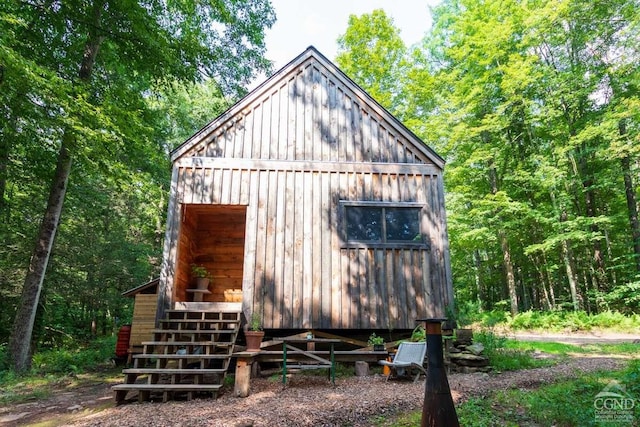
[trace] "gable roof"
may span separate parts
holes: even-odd
[[[268,95],[269,92],[290,74],[310,61],[315,61],[330,72],[333,77],[355,94],[355,96],[373,112],[387,122],[397,134],[402,136],[415,150],[423,155],[441,169],[444,167],[445,160],[441,157],[373,98],[363,89],[352,80],[334,64],[311,45],[307,49],[258,86],[239,101],[197,132],[171,152],[171,161],[174,162],[189,152],[195,146],[217,129],[223,126],[255,102]]]
[[[139,293],[157,293],[157,287],[159,283],[159,278],[155,278],[155,279],[131,289],[128,290],[121,293],[122,296],[129,297],[133,297]]]

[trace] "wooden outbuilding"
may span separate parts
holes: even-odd
[[[169,309],[229,305],[240,306],[246,319],[257,312],[265,330],[412,330],[417,318],[442,317],[453,299],[444,202],[443,159],[314,48],[309,48],[171,153],[172,177],[163,260],[158,293],[158,318]],[[212,282],[206,292],[195,292],[190,266],[197,264],[211,272]]]
[[[158,295],[158,289],[159,279],[157,278],[146,283],[126,291],[122,293],[122,296],[134,298],[134,306],[131,325],[129,343],[129,354],[138,353],[141,351],[143,342],[151,339],[153,331],[156,325],[156,315]]]

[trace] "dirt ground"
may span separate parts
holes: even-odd
[[[370,426],[372,417],[388,415],[421,408],[424,394],[424,381],[386,380],[380,374],[361,377],[338,378],[334,388],[325,376],[293,375],[284,390],[278,377],[252,379],[250,396],[246,398],[233,397],[231,386],[215,400],[205,397],[189,401],[177,401],[165,403],[131,403],[115,406],[110,384],[92,384],[68,388],[64,387],[56,388],[48,398],[22,404],[0,407],[0,426],[140,426],[222,426],[226,427],[271,426]],[[528,389],[588,372],[622,368],[626,362],[625,358],[584,356],[577,356],[550,367],[501,373],[449,374],[448,379],[454,401],[458,403],[473,396],[485,396],[497,390],[513,388]]]

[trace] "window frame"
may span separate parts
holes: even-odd
[[[424,203],[414,202],[392,202],[370,201],[351,201],[341,200],[340,203],[342,222],[343,248],[375,248],[398,249],[408,248],[415,249],[429,249],[430,247],[422,226],[423,218],[423,211],[426,206]],[[378,241],[356,240],[348,238],[348,220],[347,209],[351,207],[363,207],[380,208],[381,222],[382,227],[381,234],[382,241]],[[390,208],[402,208],[415,210],[417,215],[417,221],[418,228],[421,238],[419,241],[414,240],[410,241],[401,241],[397,240],[387,241],[387,230],[386,209]]]

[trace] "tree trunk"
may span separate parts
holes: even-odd
[[[8,178],[8,167],[10,155],[10,142],[9,144],[10,137],[6,134],[11,131],[8,127],[14,125],[14,121],[11,116],[8,121],[0,130],[0,213],[6,222],[9,218],[8,205],[6,201],[6,190]]]
[[[483,310],[483,301],[486,301],[486,298],[484,290],[484,283],[483,283],[481,270],[482,266],[480,254],[478,250],[474,250],[473,255],[474,264],[475,268],[475,276],[477,296],[478,307]]]
[[[14,322],[9,344],[10,359],[15,370],[20,372],[29,368],[31,363],[30,356],[30,345],[38,303],[46,270],[62,209],[72,162],[72,159],[67,147],[72,138],[70,132],[66,132],[59,152],[57,165],[44,217],[40,229],[38,239],[31,258],[29,268],[25,280],[19,305]]]
[[[516,315],[519,310],[514,271],[511,257],[510,248],[505,230],[499,229],[498,234],[503,254],[503,260],[510,303],[511,314]],[[497,194],[498,190],[498,180],[496,171],[492,160],[489,166],[489,178],[492,194]]]
[[[569,244],[567,240],[562,240],[562,249],[563,259],[565,266],[566,271],[571,295],[574,308],[575,311],[581,310],[583,305],[583,301],[582,296],[578,288],[578,281],[572,264],[571,257],[571,250]]]
[[[578,163],[579,169],[577,172],[581,178],[584,195],[586,214],[589,218],[596,218],[597,214],[596,201],[596,196],[593,188],[595,184],[591,177],[592,173],[588,170],[587,153],[587,148],[583,145],[579,151],[579,158]],[[591,259],[591,265],[592,277],[591,284],[595,297],[596,311],[600,310],[598,301],[601,291],[607,287],[605,285],[607,280],[605,271],[603,253],[600,239],[594,239],[592,244]],[[593,223],[589,228],[594,235],[599,234],[599,227]]]
[[[75,137],[71,129],[67,128],[64,133],[59,151],[56,169],[47,205],[44,216],[25,280],[9,343],[9,351],[11,363],[16,371],[20,372],[29,368],[31,364],[30,349],[34,323],[45,274],[56,232],[58,227],[71,168],[72,160],[70,149],[74,145]],[[105,37],[98,34],[100,27],[101,16],[105,6],[103,1],[97,0],[93,3],[91,15],[91,23],[78,73],[79,78],[86,83],[89,82],[99,49]]]
[[[567,240],[562,240],[563,260],[564,262],[570,289],[574,310],[577,311],[582,309],[582,298],[581,294],[578,289],[578,283],[571,261],[571,253]]]
[[[635,195],[635,188],[633,184],[633,179],[630,166],[630,158],[627,156],[621,159],[625,190],[628,213],[631,232],[633,253],[634,257],[636,270],[640,273],[640,222],[638,216],[638,212],[637,203]]]
[[[547,282],[549,286],[550,308],[551,309],[555,309],[556,307],[556,300],[553,281],[551,278],[552,276],[550,271],[549,270],[549,263],[546,258],[546,255],[543,254],[543,266],[545,266],[545,271],[547,279]]]
[[[577,276],[572,261],[572,252],[568,239],[563,239],[561,243],[562,253],[562,258],[564,263],[568,281],[573,305],[575,311],[582,309],[583,302],[582,295],[579,290]],[[555,212],[559,214],[559,222],[566,222],[568,215],[566,209],[562,206],[558,207],[555,194],[554,192],[550,192],[550,196]],[[556,299],[553,291],[553,287],[551,284],[550,291],[554,300]]]
[[[503,259],[507,282],[508,291],[510,302],[511,314],[514,315],[518,314],[518,300],[517,296],[515,279],[509,244],[507,239],[506,234],[503,230],[499,230],[499,236],[503,253]]]
[[[537,257],[535,256],[531,258],[533,264],[535,268],[538,273],[540,290],[542,294],[539,299],[540,307],[544,307],[545,310],[552,310],[552,306],[549,293],[547,289],[547,279],[545,276],[544,267],[545,269],[545,261],[543,257]]]

